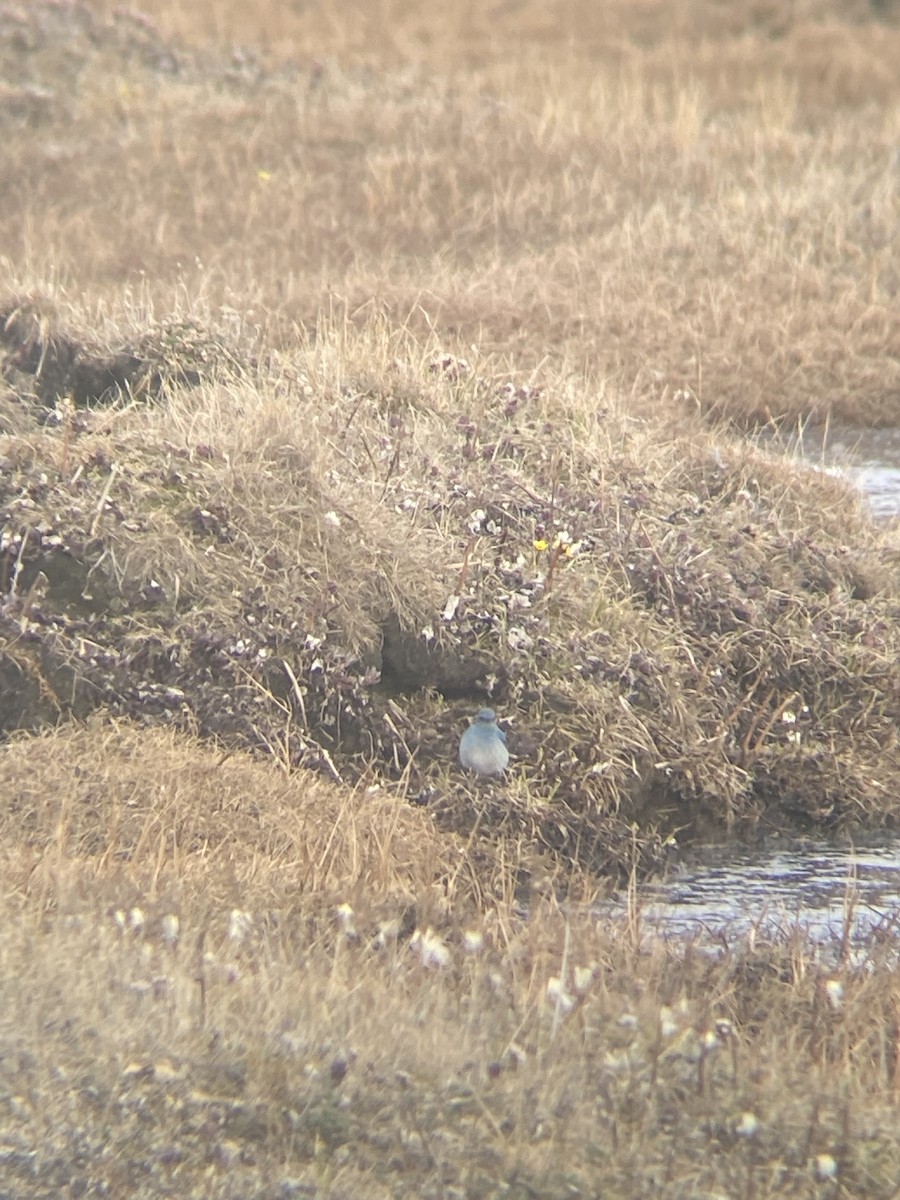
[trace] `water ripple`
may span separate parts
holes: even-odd
[[[666,936],[695,938],[727,932],[729,936],[801,926],[813,939],[832,940],[847,933],[854,944],[879,934],[900,938],[900,839],[867,847],[840,847],[806,842],[769,851],[736,851],[720,847],[703,850],[700,862],[681,868],[667,880],[647,884],[639,890],[641,922]]]

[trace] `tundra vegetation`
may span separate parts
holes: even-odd
[[[16,1196],[393,1197],[894,1197],[900,1174],[900,992],[896,920],[851,943],[852,885],[844,934],[825,946],[768,913],[750,937],[723,929],[713,949],[648,933],[631,885],[693,842],[798,833],[840,837],[896,828],[900,814],[900,539],[843,480],[795,457],[791,439],[806,426],[900,424],[900,8],[891,0],[807,0],[802,4],[529,0],[506,5],[147,3],[142,11],[72,0],[0,5],[0,703],[2,804],[0,1190]],[[498,709],[513,758],[503,781],[467,779],[455,761],[460,732],[484,703]],[[633,898],[622,917],[598,916],[598,899],[625,882]]]

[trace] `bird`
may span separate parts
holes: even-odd
[[[506,769],[509,759],[506,736],[497,724],[496,714],[492,708],[481,708],[474,722],[463,733],[459,747],[459,760],[463,767],[480,775],[488,776],[499,775]]]

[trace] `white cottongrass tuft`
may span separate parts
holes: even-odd
[[[700,1035],[700,1044],[701,1048],[704,1053],[710,1053],[719,1048],[721,1042],[717,1032],[711,1029],[708,1029]]]
[[[575,992],[580,995],[586,994],[594,979],[596,967],[592,965],[587,967],[575,966],[573,973],[573,984]]]
[[[815,1173],[820,1180],[831,1179],[836,1178],[838,1171],[838,1165],[836,1160],[831,1154],[823,1153],[816,1156],[814,1163],[814,1167]]]
[[[661,1006],[659,1013],[659,1027],[661,1036],[667,1039],[675,1035],[679,1031],[680,1026],[672,1009],[667,1006]]]
[[[746,1138],[752,1137],[758,1132],[759,1126],[759,1121],[755,1114],[749,1111],[745,1111],[741,1115],[735,1126],[735,1131],[738,1136]]]
[[[356,931],[355,922],[355,914],[352,907],[349,903],[345,902],[336,907],[336,916],[339,924],[343,932],[350,936],[355,935]]]
[[[162,918],[161,925],[161,931],[163,939],[168,945],[173,946],[177,943],[180,933],[180,921],[177,915],[173,914],[167,914]]]
[[[832,1008],[837,1010],[843,1006],[844,988],[842,982],[836,979],[828,979],[825,983],[824,987],[825,993]]]
[[[431,967],[443,968],[449,965],[451,961],[451,954],[445,943],[434,933],[433,929],[429,926],[423,934],[417,930],[410,942],[410,947],[418,953],[424,966]]]
[[[237,909],[231,909],[229,920],[228,936],[230,940],[239,943],[243,941],[249,933],[252,927],[253,921],[252,915],[245,911]]]
[[[576,1002],[574,997],[567,991],[563,982],[559,977],[551,977],[547,985],[546,993],[548,1001],[553,1004],[558,1014],[566,1016],[574,1007]]]

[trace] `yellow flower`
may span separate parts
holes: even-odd
[[[540,553],[547,550],[549,543],[543,539],[537,539],[533,542],[534,550]]]

